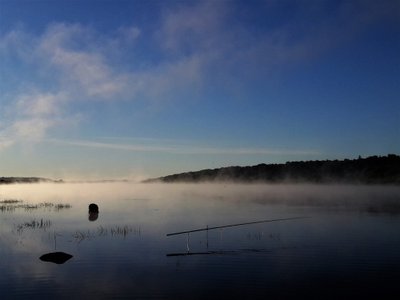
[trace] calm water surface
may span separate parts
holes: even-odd
[[[0,283],[1,299],[94,299],[124,298],[135,299],[216,299],[226,298],[247,299],[285,299],[289,298],[328,299],[370,298],[375,299],[400,299],[400,187],[281,185],[171,185],[116,183],[101,184],[41,184],[0,186]],[[247,225],[166,237],[167,233],[223,225],[290,217],[309,217],[302,219]],[[39,260],[43,254],[63,251],[73,257],[61,264]],[[88,206],[91,202],[99,205],[99,214],[89,220]]]

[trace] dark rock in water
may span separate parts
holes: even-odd
[[[94,221],[98,219],[99,209],[97,204],[91,203],[89,206],[89,221]]]
[[[89,213],[98,213],[99,211],[98,205],[93,203],[89,205]]]
[[[42,255],[39,259],[43,261],[50,262],[58,264],[63,264],[74,256],[71,255],[63,252],[52,252],[54,253],[49,253]]]

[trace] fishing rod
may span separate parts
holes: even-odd
[[[311,218],[309,217],[293,217],[289,218],[271,219],[266,220],[256,221],[243,223],[233,224],[218,226],[202,228],[198,229],[177,232],[166,234],[166,236],[171,236],[196,232],[205,231],[224,228],[240,226],[247,225],[262,223],[266,223],[279,221],[283,221],[299,219]]]

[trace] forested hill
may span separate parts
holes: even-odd
[[[0,184],[5,184],[24,183],[31,183],[50,182],[63,182],[60,180],[57,181],[45,178],[33,177],[0,177]]]
[[[284,164],[261,164],[253,166],[242,167],[236,166],[213,169],[208,169],[195,172],[191,172],[176,174],[158,178],[146,180],[145,182],[164,182],[168,183],[177,182],[224,182],[228,181],[239,182],[261,182],[276,183],[287,182],[334,183],[386,184],[400,184],[400,156],[392,154],[386,156],[373,156],[365,158],[338,160],[308,161],[288,162]]]

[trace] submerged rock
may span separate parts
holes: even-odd
[[[39,259],[43,261],[50,262],[58,264],[63,264],[74,256],[71,255],[63,252],[52,252],[54,253],[49,253],[42,255]]]

